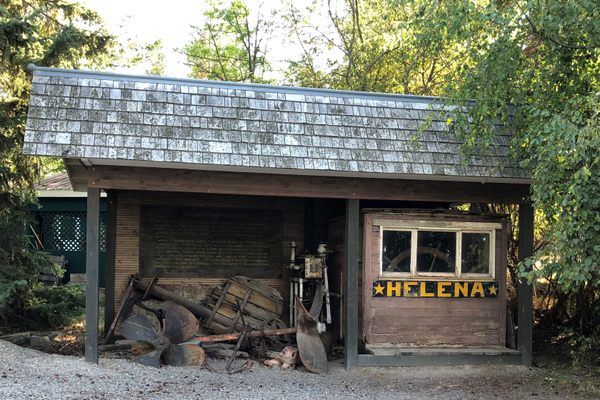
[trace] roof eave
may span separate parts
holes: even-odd
[[[102,159],[89,159],[71,159],[65,160],[73,187],[75,191],[85,191],[87,187],[88,168],[93,168],[94,166],[135,167],[164,169],[209,171],[285,175],[319,176],[349,178],[397,179],[402,180],[437,181],[454,182],[491,183],[531,185],[531,178],[505,177],[483,177],[440,175],[410,174],[345,172],[328,170],[304,170],[252,167],[224,166],[184,163]]]

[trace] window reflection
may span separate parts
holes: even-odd
[[[485,233],[462,233],[462,263],[461,268],[463,273],[487,273],[489,269],[490,259],[489,261],[490,251],[490,241],[489,234]]]
[[[385,272],[410,272],[411,258],[411,231],[383,231],[383,237],[382,260],[382,270]]]
[[[424,231],[418,231],[417,259],[417,272],[455,273],[455,268],[456,253],[456,232]]]

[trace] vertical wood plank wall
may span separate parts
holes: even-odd
[[[119,191],[119,200],[117,206],[117,212],[115,276],[115,309],[119,307],[124,295],[129,277],[139,271],[140,257],[139,253],[140,221],[140,206],[145,205],[163,205],[189,207],[228,207],[274,209],[280,209],[283,213],[283,228],[284,236],[281,241],[282,267],[280,276],[258,280],[280,291],[284,300],[284,316],[287,312],[287,301],[289,297],[289,283],[287,269],[289,262],[289,242],[293,240],[297,243],[298,254],[302,254],[304,250],[304,201],[300,199],[273,197],[263,197],[195,194],[139,191]],[[198,302],[203,300],[212,289],[224,282],[227,277],[219,278],[204,278],[191,277],[187,278],[159,278],[159,284],[168,288],[181,295]]]
[[[139,271],[139,203],[136,198],[123,192],[119,192],[119,200],[117,204],[116,227],[115,262],[115,309],[118,309],[125,292],[129,277]]]
[[[364,266],[362,291],[363,303],[362,335],[366,343],[392,343],[402,345],[417,345],[426,346],[455,345],[470,346],[505,345],[506,313],[506,249],[505,228],[496,230],[496,263],[495,278],[499,283],[498,298],[470,299],[411,298],[400,297],[396,298],[372,297],[372,281],[379,279],[379,269],[381,245],[380,240],[380,227],[373,224],[374,218],[414,219],[414,217],[401,215],[389,216],[366,213],[364,217]]]

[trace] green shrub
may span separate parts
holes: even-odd
[[[84,289],[80,286],[48,286],[40,284],[36,284],[32,289],[28,298],[24,306],[23,319],[23,323],[34,329],[54,329],[75,322],[82,320],[85,312],[85,296]]]
[[[54,329],[81,319],[84,314],[85,306],[85,297],[83,288],[76,286],[48,286],[38,282],[39,272],[50,272],[58,277],[62,277],[65,271],[56,264],[51,265],[46,253],[34,250],[24,242],[22,249],[14,250],[9,254],[0,250],[0,322],[12,326],[17,329],[34,329],[39,330]],[[22,240],[26,241],[27,237],[22,235]]]
[[[570,345],[572,346],[571,355],[575,366],[583,368],[600,368],[600,335],[594,335],[590,336],[574,336],[570,341]]]
[[[27,248],[26,244],[20,249],[14,250],[10,253],[3,251],[0,247],[0,322],[5,323],[11,323],[16,321],[23,312],[25,304],[27,301],[33,288],[36,284],[40,272],[49,262],[46,254],[38,251]]]

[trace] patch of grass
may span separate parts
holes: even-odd
[[[535,359],[534,364],[540,367],[540,371],[546,383],[554,387],[566,389],[570,392],[577,393],[596,398],[600,397],[600,364],[598,364],[597,354],[600,349],[596,347],[597,335],[587,338],[575,335],[571,330],[562,329],[559,333],[539,330],[536,332],[535,349]]]
[[[559,363],[553,363],[543,368],[544,380],[555,387],[569,388],[570,392],[588,395],[596,398],[600,396],[600,368],[586,368],[576,367],[569,364]]]

